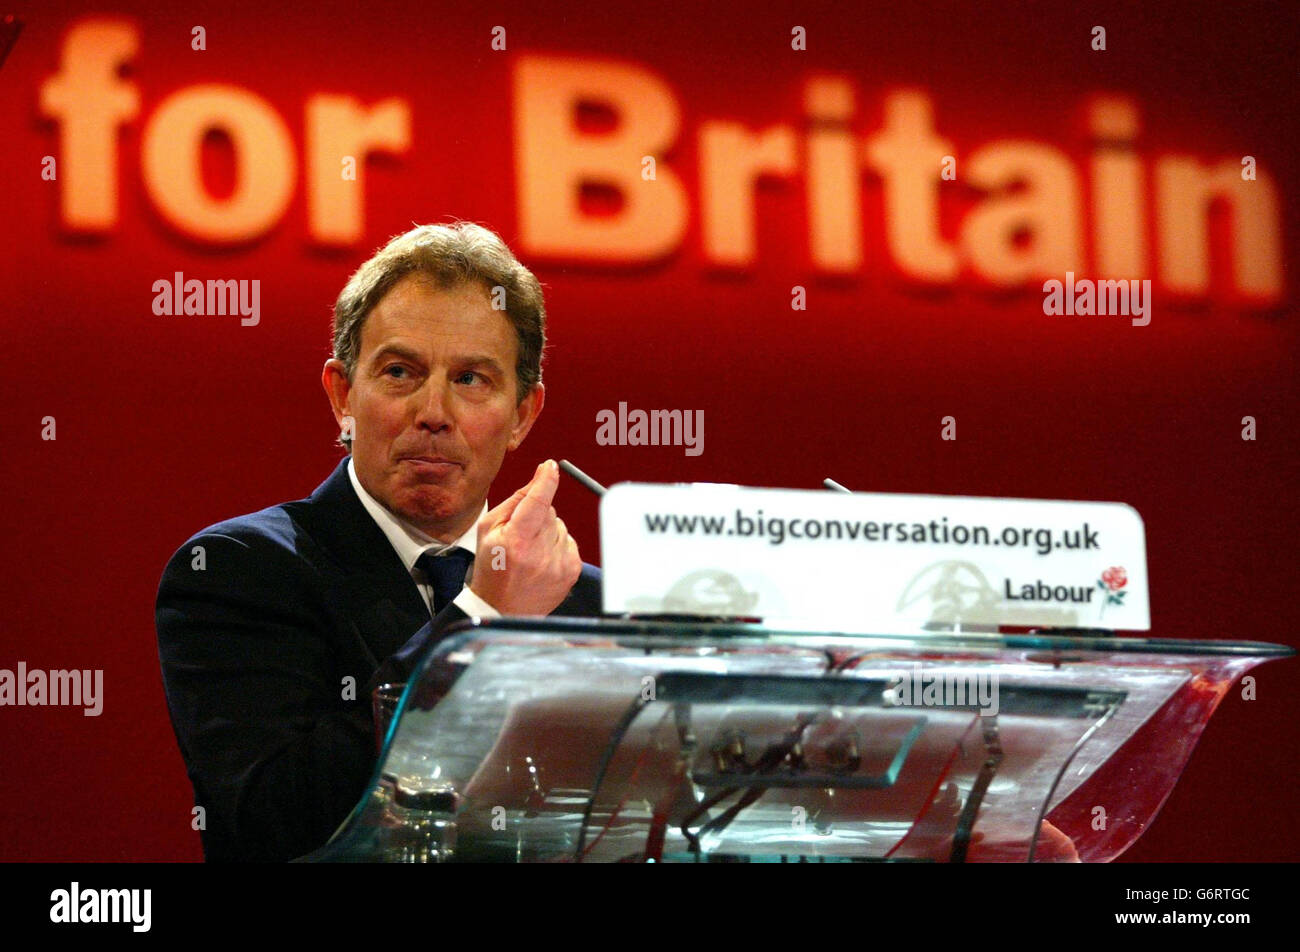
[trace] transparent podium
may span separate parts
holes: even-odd
[[[405,691],[379,759],[373,786],[329,843],[303,860],[318,862],[935,862],[1111,861],[1136,840],[1168,797],[1215,707],[1247,670],[1293,649],[1267,643],[1144,639],[1074,634],[929,633],[912,636],[816,635],[700,621],[547,619],[471,623],[426,655]]]

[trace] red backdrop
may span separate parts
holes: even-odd
[[[13,4],[27,26],[0,72],[1,309],[6,341],[6,438],[0,469],[5,519],[0,667],[104,669],[104,713],[91,719],[75,708],[0,707],[0,860],[199,859],[190,788],[169,726],[157,662],[152,605],[163,562],[193,531],[220,519],[309,494],[337,461],[336,428],[318,379],[329,350],[329,308],[349,273],[383,240],[415,223],[465,217],[497,229],[546,284],[551,322],[545,412],[524,447],[506,462],[493,500],[524,482],[539,459],[569,457],[600,480],[705,481],[815,488],[827,474],[860,490],[1126,501],[1145,517],[1155,636],[1256,639],[1295,644],[1296,452],[1297,186],[1294,5],[1172,5],[1168,13],[1093,5],[896,5],[871,10],[797,4],[696,10],[627,3],[487,12],[409,2],[374,12],[331,1],[271,14],[252,3],[197,4],[181,13],[123,1],[95,9],[136,25],[140,47],[123,74],[140,94],[139,116],[118,130],[118,221],[99,234],[73,234],[59,212],[68,171],[42,179],[43,156],[61,157],[60,126],[42,117],[40,86],[59,70],[62,37],[85,13],[74,3]],[[857,92],[856,134],[878,131],[887,92],[906,85],[930,95],[938,131],[964,155],[994,140],[1030,139],[1063,151],[1088,186],[1077,116],[1091,93],[1120,93],[1140,107],[1143,161],[1171,152],[1216,161],[1253,155],[1279,191],[1285,288],[1267,308],[1235,305],[1226,239],[1214,233],[1211,292],[1176,304],[1156,285],[1152,324],[1140,329],[1121,319],[1045,317],[1038,285],[993,291],[969,276],[935,287],[902,280],[886,248],[880,180],[862,175],[863,267],[833,280],[810,266],[802,179],[764,182],[757,199],[758,255],[753,268],[718,271],[702,251],[696,129],[706,119],[803,128],[802,81],[817,70],[850,78]],[[656,263],[610,266],[531,253],[522,237],[512,127],[512,59],[530,53],[612,57],[650,69],[672,88],[682,115],[679,142],[661,161],[680,177],[692,205],[685,239]],[[291,132],[300,166],[288,211],[265,235],[233,246],[194,241],[159,212],[141,175],[141,129],[176,90],[211,81],[242,86],[272,105]],[[1256,701],[1228,694],[1161,815],[1125,859],[1295,859],[1300,841],[1293,783],[1298,741],[1294,660],[1261,667]],[[344,93],[368,104],[396,95],[410,104],[411,147],[367,164],[362,241],[324,250],[309,235],[304,176],[304,102],[316,93]],[[598,447],[595,413],[618,406],[704,410],[704,454],[688,458],[679,447]],[[260,279],[262,320],[154,315],[152,283],[179,271],[198,278]],[[556,502],[588,561],[599,561],[595,499],[567,482]],[[231,148],[216,140],[203,159],[207,186],[217,196],[234,187]],[[972,202],[957,192],[943,205],[948,233]],[[792,286],[807,287],[807,311],[790,310]],[[791,26],[807,28],[807,51],[791,51]],[[958,440],[940,440],[940,418],[956,417]],[[1090,49],[1092,26],[1106,26],[1107,50]],[[490,49],[495,25],[507,27],[507,50]],[[1241,439],[1243,415],[1257,419],[1258,439]],[[205,27],[207,50],[191,49],[193,26]],[[43,418],[55,417],[57,440],[42,439]]]

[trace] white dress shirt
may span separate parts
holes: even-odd
[[[426,551],[438,555],[454,547],[465,549],[472,554],[476,553],[477,525],[488,512],[486,500],[478,519],[458,540],[448,544],[441,543],[419,529],[396,517],[364,489],[355,473],[354,460],[348,459],[348,475],[363,506],[386,536],[419,589],[433,616],[434,595],[432,586],[416,562]],[[452,601],[468,615],[491,619],[501,617],[500,613],[469,588],[475,564],[471,563],[465,586]]]

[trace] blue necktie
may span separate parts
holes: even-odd
[[[458,595],[464,586],[466,575],[474,554],[460,547],[454,547],[442,555],[436,555],[429,550],[418,557],[416,564],[424,573],[434,592],[434,602],[433,615],[437,614]]]

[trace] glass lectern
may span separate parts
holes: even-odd
[[[853,635],[782,632],[744,624],[546,619],[470,623],[429,652],[407,686],[380,755],[373,786],[329,843],[304,860],[423,862],[583,862],[1110,861],[1135,841],[1165,802],[1216,705],[1247,670],[1293,649],[1267,643],[1114,638],[1109,633]]]

